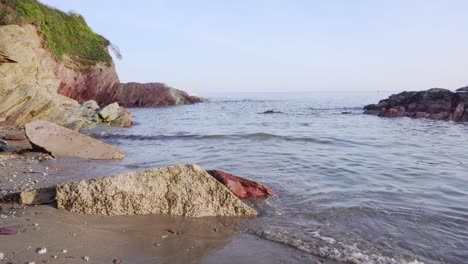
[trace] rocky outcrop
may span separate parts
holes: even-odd
[[[411,92],[403,92],[398,94],[392,95],[387,99],[382,100],[377,104],[368,105],[364,107],[364,113],[376,115],[384,117],[400,117],[405,116],[415,118],[427,118],[435,120],[451,120],[459,122],[464,122],[468,121],[468,111],[465,111],[465,107],[468,103],[468,94],[462,90],[455,92],[446,89],[434,88],[425,91]]]
[[[99,160],[124,159],[124,153],[116,147],[104,143],[79,133],[57,125],[46,121],[41,121],[39,120],[26,124],[25,129],[26,135],[33,146],[36,149],[50,153],[54,156],[75,157]]]
[[[57,186],[57,202],[58,208],[63,208],[72,212],[89,214],[114,215],[159,214],[168,214],[194,217],[213,216],[246,216],[257,215],[256,211],[242,202],[229,190],[201,168],[195,165],[178,165],[180,166],[169,167],[130,173],[89,180]]]
[[[273,191],[267,187],[257,182],[248,180],[237,176],[220,171],[216,170],[211,170],[207,172],[224,185],[235,194],[238,198],[242,199],[257,198],[265,198],[272,195]]]
[[[205,100],[198,97],[188,95],[186,92],[172,88],[162,83],[125,83],[119,85],[117,89],[107,98],[105,102],[117,102],[126,107],[144,107],[167,106],[185,104],[192,104],[201,102]]]
[[[10,54],[15,54],[14,59],[19,63],[0,64],[0,108],[0,125],[21,126],[33,120],[48,120],[60,125],[75,129],[93,127],[99,120],[92,118],[94,113],[82,108],[77,101],[56,93],[65,78],[59,75],[60,69],[66,68],[65,64],[56,60],[49,51],[44,49],[41,37],[38,35],[36,27],[32,25],[9,25],[0,27],[0,49]],[[69,68],[65,71],[75,72]],[[77,83],[69,83],[74,86]]]

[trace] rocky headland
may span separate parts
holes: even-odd
[[[72,12],[66,13],[44,5],[35,0],[0,1],[0,99],[0,126],[21,126],[32,120],[45,120],[77,130],[91,127],[101,122],[80,105],[92,99],[99,105],[104,106],[116,102],[126,106],[164,106],[202,102],[200,98],[190,96],[184,92],[161,84],[121,84],[115,69],[114,62],[109,52],[110,41],[90,29],[81,15]],[[112,125],[121,125],[117,123],[106,122]],[[131,115],[125,115],[131,119]]]
[[[462,87],[455,92],[445,89],[435,88],[424,91],[403,92],[398,94],[391,95],[389,98],[382,100],[377,104],[368,105],[364,107],[364,113],[366,114],[377,115],[381,117],[397,117],[426,118],[434,120],[452,120],[456,122],[468,122],[468,112],[465,107],[468,106],[468,87]]]

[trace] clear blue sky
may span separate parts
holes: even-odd
[[[198,0],[131,0],[42,0],[42,2],[65,11],[73,10],[83,15],[94,30],[106,37],[121,48],[125,59],[116,62],[119,75],[123,82],[134,81],[145,82],[156,81],[165,82],[172,86],[200,94],[216,92],[243,91],[313,91],[336,90],[419,90],[434,87],[457,88],[468,84],[468,0],[316,0],[242,0],[232,1]]]

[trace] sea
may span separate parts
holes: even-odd
[[[273,241],[318,256],[340,262],[355,263],[468,263],[468,124],[422,119],[398,118],[383,118],[363,114],[363,105],[377,102],[395,92],[376,92],[251,93],[213,96],[205,103],[170,107],[131,109],[136,124],[130,128],[97,128],[84,132],[93,137],[118,146],[126,152],[127,158],[120,162],[88,162],[79,173],[86,176],[105,175],[186,163],[195,163],[207,169],[221,170],[263,183],[275,191],[275,195],[265,200],[257,200],[250,202],[261,214],[256,219],[248,221],[246,231],[262,239]],[[69,171],[75,164],[65,165],[62,171]],[[272,114],[264,114],[269,110],[274,110]]]

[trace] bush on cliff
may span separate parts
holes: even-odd
[[[45,44],[53,53],[57,59],[63,60],[65,54],[75,62],[81,65],[84,71],[86,67],[94,65],[98,62],[103,62],[110,63],[112,59],[107,50],[107,47],[110,43],[107,39],[91,30],[86,23],[82,16],[73,12],[66,13],[51,7],[45,5],[35,0],[0,0],[0,25],[17,24],[34,24],[44,39]]]

